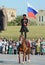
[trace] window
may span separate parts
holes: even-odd
[[[42,17],[42,23],[43,21],[43,15]]]
[[[11,17],[15,17],[14,13],[12,11],[11,16]]]
[[[39,22],[43,22],[44,21],[44,17],[43,16],[39,16]]]
[[[43,16],[43,21],[45,21],[45,16]]]
[[[39,15],[39,23],[41,21],[41,17]]]

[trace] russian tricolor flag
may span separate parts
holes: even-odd
[[[28,18],[36,18],[36,16],[35,15],[39,12],[28,3],[27,12],[28,14]]]

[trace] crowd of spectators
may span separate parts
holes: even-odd
[[[0,53],[3,54],[18,54],[18,52],[19,40],[16,41],[11,39],[9,40],[8,40],[5,38],[0,38]],[[30,44],[30,45],[31,52],[29,52],[33,55],[37,54],[40,55],[41,53],[41,42],[45,42],[45,40],[42,38],[41,38],[34,40],[35,39],[29,40],[28,40]],[[45,49],[45,46],[44,47]]]

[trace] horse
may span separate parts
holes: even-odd
[[[28,45],[29,41],[28,43],[27,40],[23,37],[25,36],[21,36],[20,40],[21,38],[21,43],[19,47],[19,53],[18,57],[19,59],[19,63],[21,63],[20,56],[21,52],[23,55],[23,64],[25,60],[26,62],[27,58],[26,60],[26,55],[28,55],[28,60],[30,62],[30,45]]]

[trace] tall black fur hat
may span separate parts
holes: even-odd
[[[26,14],[23,14],[23,16],[26,16]]]

